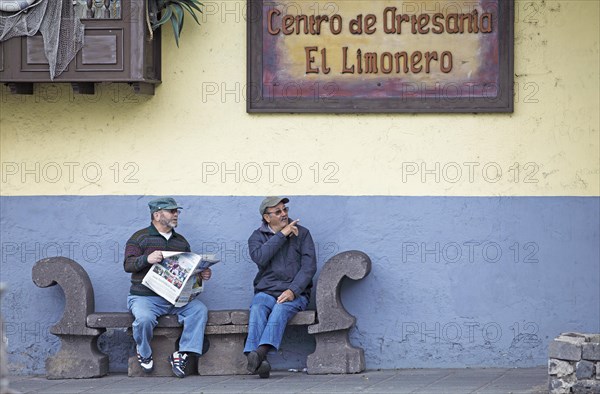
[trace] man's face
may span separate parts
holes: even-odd
[[[157,221],[163,226],[171,228],[171,229],[177,227],[178,221],[179,209],[170,209],[166,210],[164,209],[157,212],[158,216]]]
[[[282,202],[275,206],[267,208],[263,217],[267,222],[272,229],[276,232],[284,228],[288,223],[288,209],[283,202]]]

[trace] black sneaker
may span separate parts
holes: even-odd
[[[185,371],[187,363],[188,355],[184,353],[176,351],[171,355],[169,356],[169,360],[172,367],[172,371],[177,377],[181,378],[185,378]]]
[[[256,351],[252,351],[247,354],[247,371],[252,374],[256,374],[259,367],[262,361],[259,355]]]
[[[270,363],[265,359],[261,363],[256,372],[259,376],[259,377],[264,379],[270,377],[270,373],[271,369]]]
[[[153,370],[153,360],[152,355],[146,358],[142,357],[138,352],[137,355],[138,361],[144,373],[151,373]]]

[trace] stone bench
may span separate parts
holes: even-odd
[[[108,329],[117,328],[130,328],[134,317],[128,312],[95,312],[94,291],[88,274],[77,262],[64,257],[53,257],[37,261],[32,270],[33,282],[40,287],[60,286],[64,292],[66,304],[62,317],[49,331],[60,338],[61,347],[59,352],[46,360],[46,374],[49,379],[82,378],[100,377],[108,374],[108,356],[100,352],[97,346],[98,337]],[[307,357],[307,370],[308,374],[358,373],[364,370],[365,366],[363,349],[352,346],[349,341],[349,332],[357,320],[346,311],[341,302],[340,289],[344,276],[357,281],[368,275],[371,269],[371,261],[367,255],[359,251],[347,251],[335,255],[324,264],[316,283],[316,311],[304,311],[297,314],[288,325],[308,325],[308,333],[314,336],[316,344],[315,351]],[[208,351],[198,359],[197,366],[191,363],[188,372],[197,372],[204,375],[246,374],[246,360],[243,354],[243,348],[248,328],[248,310],[224,310],[220,311],[210,311],[205,336],[210,344]],[[182,329],[175,316],[168,315],[160,318],[154,332],[152,344],[155,362],[154,376],[171,376],[171,369],[166,357],[174,351]],[[139,376],[143,374],[134,355],[129,358],[129,376]]]
[[[248,328],[249,310],[221,310],[219,311],[209,311],[207,325],[205,331],[205,354],[197,360],[191,359],[185,374],[216,375],[227,375],[246,374],[246,359],[243,353],[243,349]],[[177,341],[181,334],[182,328],[177,319],[177,315],[167,315],[159,317],[157,326],[154,330],[151,346],[155,354],[164,356],[155,356],[154,371],[149,376],[172,376],[171,367],[167,359],[166,355],[173,353],[177,348]],[[88,328],[105,329],[127,328],[129,335],[132,335],[131,328],[134,319],[132,314],[128,312],[102,312],[88,315],[86,320]],[[310,325],[316,323],[316,312],[312,310],[298,312],[287,324],[292,326]],[[130,356],[128,363],[128,376],[142,376],[147,375],[140,369],[136,354]]]

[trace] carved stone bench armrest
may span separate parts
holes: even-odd
[[[367,276],[371,269],[371,260],[365,253],[358,251],[348,251],[337,254],[326,262],[319,275],[316,288],[316,303],[318,323],[308,327],[309,334],[315,335],[316,343],[316,349],[314,353],[308,356],[307,365],[309,374],[348,373],[358,373],[365,369],[363,349],[354,347],[349,343],[349,331],[355,324],[356,318],[347,312],[341,301],[340,289],[343,278],[347,277],[354,280],[359,280]]]
[[[58,284],[63,290],[66,302],[62,317],[57,324],[51,327],[50,332],[58,336],[61,341],[61,349],[56,355],[46,360],[46,372],[49,379],[98,377],[108,374],[108,358],[97,349],[97,339],[106,330],[90,328],[86,326],[86,319],[95,309],[93,288],[89,277],[83,268],[73,260],[63,257],[53,257],[40,260],[35,264],[32,270],[32,280],[38,287],[50,287]]]

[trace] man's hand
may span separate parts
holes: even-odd
[[[154,251],[150,255],[149,254],[147,259],[149,264],[155,264],[159,263],[163,260],[163,256],[161,251]]]
[[[206,268],[206,269],[202,271],[199,273],[200,277],[204,280],[209,280],[211,277],[212,272],[210,268]]]
[[[293,301],[295,298],[295,294],[290,289],[286,289],[277,299],[277,303],[283,303],[289,301]]]
[[[284,227],[281,231],[283,234],[286,237],[293,233],[296,237],[298,234],[298,229],[296,225],[299,220],[300,219],[297,219],[295,220]]]

